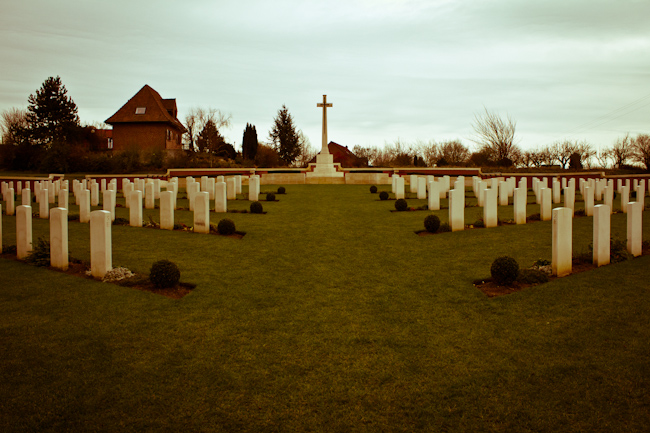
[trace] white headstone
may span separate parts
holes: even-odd
[[[248,200],[251,201],[257,201],[259,200],[260,188],[260,179],[259,175],[254,175],[250,177],[249,182],[249,189]],[[228,185],[226,189],[228,190]]]
[[[604,204],[608,206],[611,214],[613,211],[613,205],[614,187],[612,183],[609,183],[608,185],[604,187],[603,192],[603,196]]]
[[[136,189],[129,194],[130,208],[130,226],[137,227],[142,227],[143,223],[142,218],[143,218],[142,199],[142,191]]]
[[[197,233],[210,233],[210,228],[209,205],[210,204],[208,192],[198,192],[195,197],[194,214],[194,224],[193,231]]]
[[[552,187],[553,199],[553,203],[561,203],[562,199],[561,198],[561,186],[560,182],[556,179],[555,180],[554,178]]]
[[[80,222],[83,223],[88,223],[90,220],[90,214],[91,210],[90,203],[90,191],[81,187],[78,194],[80,203],[79,202]]]
[[[227,199],[226,182],[215,182],[215,212],[220,213],[227,212]]]
[[[626,184],[621,187],[620,198],[620,202],[621,210],[623,213],[627,213],[628,208],[627,206],[629,202],[629,188]]]
[[[103,210],[110,212],[111,216],[111,221],[115,221],[115,216],[116,194],[116,190],[111,189],[107,189],[103,191]]]
[[[527,189],[523,188],[516,188],[514,194],[513,203],[514,219],[516,224],[526,224],[526,219],[527,193]]]
[[[555,208],[552,213],[552,274],[561,277],[571,274],[572,269],[572,210],[568,208]]]
[[[643,221],[642,219],[643,209],[640,202],[631,202],[627,204],[627,251],[635,257],[642,255],[642,225]],[[628,186],[624,186],[625,189]]]
[[[160,228],[166,230],[173,230],[174,224],[174,209],[173,205],[174,193],[173,191],[160,191]]]
[[[10,216],[15,214],[16,210],[15,206],[15,202],[14,189],[12,188],[7,188],[6,196],[5,200],[6,204],[6,214]]]
[[[569,185],[568,187],[564,188],[564,208],[566,208],[570,209],[572,217],[574,213],[575,199],[575,190]]]
[[[242,192],[242,176],[240,175],[236,175],[235,178],[235,184],[236,194],[241,194]]]
[[[60,189],[58,195],[58,207],[63,208],[67,210],[69,209],[69,191],[66,189]]]
[[[21,193],[22,199],[21,205],[27,205],[31,206],[31,190],[28,188],[23,188]]]
[[[16,208],[16,236],[17,258],[22,260],[26,258],[28,254],[32,251],[32,207],[30,206],[21,205]]]
[[[405,198],[405,186],[404,184],[405,182],[403,177],[398,177],[396,180],[396,187],[395,198],[397,199],[401,199]]]
[[[227,191],[227,199],[230,200],[235,200],[236,198],[236,182],[234,178],[235,177],[229,177],[226,179]]]
[[[540,188],[539,193],[541,201],[540,206],[540,217],[541,221],[547,221],[551,220],[552,216],[552,190],[542,185]]]
[[[599,267],[610,263],[610,239],[611,209],[606,205],[594,205],[593,220],[593,264]]]
[[[51,209],[50,224],[50,263],[52,267],[64,270],[68,269],[68,213],[67,209],[60,207]]]
[[[460,231],[464,230],[464,191],[459,189],[449,190],[449,224],[452,231]]]
[[[426,184],[426,177],[420,176],[417,180],[418,184],[417,189],[417,198],[420,199],[426,199],[427,197]]]
[[[439,189],[441,186],[439,182],[431,181],[428,188],[429,192],[428,193],[428,210],[440,210],[440,198]]]
[[[145,186],[145,208],[148,209],[154,209],[155,207],[155,202],[154,187],[153,183],[147,183]]]
[[[102,210],[96,210],[91,213],[90,222],[90,251],[91,275],[96,278],[103,278],[108,271],[112,269],[112,226],[110,212]],[[141,190],[137,192],[141,195]]]
[[[499,182],[498,193],[498,201],[500,206],[508,206],[509,201],[507,200],[509,199],[508,192],[508,186],[506,182],[502,181],[503,182]]]
[[[595,192],[593,187],[587,185],[584,189],[585,216],[593,216],[594,202],[594,194]]]
[[[410,176],[410,192],[413,193],[417,193],[418,189],[418,176],[413,174],[411,175]]]
[[[497,199],[497,189],[492,188],[484,190],[484,200],[483,215],[484,223],[486,228],[496,227],[498,224]]]
[[[91,206],[98,206],[99,204],[99,185],[96,183],[91,183],[90,187],[91,201]]]

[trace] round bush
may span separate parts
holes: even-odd
[[[266,201],[275,201],[275,195],[272,193],[268,193],[266,196]]]
[[[397,199],[395,203],[395,209],[398,211],[405,211],[408,207],[407,201],[404,199]]]
[[[424,225],[427,231],[432,233],[436,233],[438,230],[440,226],[440,220],[438,216],[432,214],[427,216],[424,220]]]
[[[377,193],[377,187],[374,185],[370,187],[370,193],[375,194],[373,193]]]
[[[380,200],[388,200],[389,196],[389,195],[386,191],[382,191],[379,195]]]
[[[253,213],[258,213],[258,214],[263,212],[263,207],[261,203],[256,201],[256,202],[251,203],[250,208],[250,212]]]
[[[230,235],[234,234],[236,230],[235,225],[235,224],[232,220],[225,218],[227,219],[224,219],[220,220],[217,226],[217,230],[220,235]]]
[[[507,256],[503,256],[494,260],[491,266],[491,276],[496,283],[502,285],[508,285],[513,283],[517,278],[519,274],[519,266],[515,259]]]
[[[154,263],[151,268],[149,278],[152,283],[158,288],[168,288],[176,286],[180,279],[180,272],[176,264],[167,260],[161,260]]]
[[[280,194],[285,194],[286,192],[286,191],[285,187],[282,187],[282,186],[278,188],[277,193]]]

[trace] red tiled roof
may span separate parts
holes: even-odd
[[[185,128],[179,120],[175,117],[176,111],[176,104],[175,99],[167,99],[163,100],[158,92],[146,85],[138,92],[114,114],[110,118],[105,121],[105,123],[113,125],[117,123],[148,123],[157,122],[170,123],[182,132],[186,132]],[[144,114],[136,114],[136,108],[144,108]]]

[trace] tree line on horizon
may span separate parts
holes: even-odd
[[[101,141],[95,131],[102,128],[102,124],[80,125],[78,109],[58,76],[48,78],[34,94],[29,95],[27,109],[13,108],[2,112],[0,118],[0,132],[2,139],[0,150],[0,166],[10,170],[37,170],[45,172],[120,172],[171,167],[305,167],[315,156],[317,152],[302,131],[297,128],[287,107],[283,105],[278,111],[266,142],[259,140],[255,126],[247,123],[243,133],[241,150],[237,151],[234,145],[226,142],[221,131],[231,126],[231,116],[217,109],[197,107],[190,109],[183,122],[188,132],[183,137],[184,152],[167,155],[162,150],[142,152],[133,148],[122,152],[97,152],[102,148]],[[516,141],[516,123],[510,116],[502,117],[486,109],[483,114],[475,116],[473,124],[475,149],[471,150],[458,139],[439,142],[433,140],[408,143],[397,140],[380,147],[354,145],[351,151],[363,161],[362,166],[377,167],[435,167],[454,166],[535,168],[550,167],[565,169],[597,168],[634,168],[631,164],[638,164],[650,172],[650,134],[640,134],[634,137],[627,134],[619,139],[610,147],[598,153],[584,140],[563,140],[532,150],[521,150]]]

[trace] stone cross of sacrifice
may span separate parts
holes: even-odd
[[[323,103],[317,103],[317,107],[323,107],[323,113],[322,136],[322,145],[321,154],[329,154],[328,144],[327,131],[327,118],[326,109],[333,106],[332,103],[327,103],[326,99],[326,95],[323,95]]]

